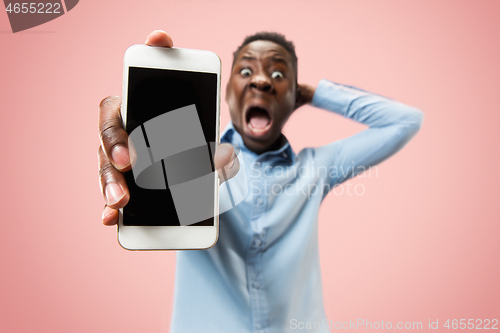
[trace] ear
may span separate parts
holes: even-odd
[[[311,103],[314,96],[315,90],[316,89],[312,86],[307,84],[298,84],[296,94],[296,98],[295,108],[298,108],[306,104],[307,104]]]

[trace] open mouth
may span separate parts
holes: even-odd
[[[259,136],[264,134],[271,126],[272,120],[269,113],[265,108],[258,106],[251,106],[247,109],[246,116],[246,122],[251,132],[255,135]]]

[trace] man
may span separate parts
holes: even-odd
[[[225,94],[232,120],[221,137],[221,141],[240,146],[245,165],[250,190],[243,202],[220,216],[220,235],[218,243],[209,250],[177,252],[175,300],[171,332],[276,332],[297,331],[299,323],[310,323],[311,331],[328,333],[323,306],[318,246],[318,211],[320,203],[333,187],[389,157],[401,148],[414,136],[421,126],[423,115],[419,110],[365,91],[323,80],[315,87],[297,83],[297,60],[293,45],[282,36],[274,33],[261,33],[247,38],[234,54],[234,62]],[[120,99],[115,96],[101,101],[99,121],[102,145],[99,150],[100,179],[106,204],[103,214],[103,223],[110,226],[117,223],[117,209],[123,207],[129,199],[125,181],[120,172],[130,169],[126,132],[121,126],[119,115]],[[371,127],[349,138],[318,148],[306,148],[296,155],[281,131],[292,112],[305,103],[334,112]],[[224,167],[230,173],[233,158],[233,146],[222,144],[216,153],[215,162],[217,170]],[[172,47],[172,40],[166,33],[157,31],[148,36],[147,45]]]

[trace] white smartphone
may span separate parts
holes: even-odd
[[[130,250],[198,250],[210,248],[217,242],[219,226],[219,179],[213,163],[214,150],[220,141],[220,83],[221,61],[215,53],[209,51],[175,48],[154,47],[143,45],[133,45],[124,53],[123,92],[121,113],[124,127],[129,135],[129,148],[131,153],[132,169],[124,174],[130,193],[130,201],[120,212],[118,228],[118,241],[123,248]]]

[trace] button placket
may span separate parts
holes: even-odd
[[[268,307],[265,293],[262,289],[264,284],[262,272],[263,266],[262,262],[263,246],[264,242],[261,236],[265,217],[265,209],[266,205],[265,192],[265,186],[266,178],[263,171],[266,165],[264,161],[259,161],[259,163],[254,165],[252,169],[261,171],[253,174],[252,185],[254,190],[252,199],[250,198],[252,204],[250,221],[252,229],[251,239],[247,255],[247,273],[248,280],[247,284],[252,312],[252,319],[255,331],[260,331],[268,325]]]

